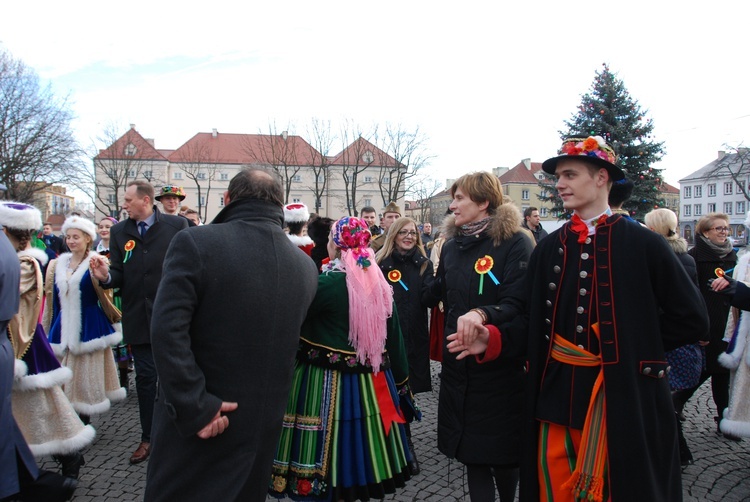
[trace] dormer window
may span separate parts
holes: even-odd
[[[125,155],[130,156],[134,156],[136,152],[137,149],[135,145],[131,143],[130,143],[126,145],[125,150]]]

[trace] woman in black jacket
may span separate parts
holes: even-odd
[[[435,306],[440,299],[431,294],[434,278],[432,263],[426,256],[416,222],[409,217],[402,217],[395,221],[390,227],[383,246],[376,256],[376,260],[393,290],[401,328],[406,347],[409,367],[409,381],[413,394],[432,390],[431,381],[429,351],[428,308]],[[410,467],[413,475],[419,473],[419,466],[415,455]],[[412,450],[410,430],[407,423],[407,436]]]
[[[515,206],[504,202],[501,185],[497,177],[481,172],[462,176],[451,186],[453,216],[447,217],[442,229],[447,240],[442,251],[435,285],[445,305],[445,335],[479,329],[484,324],[502,326],[521,315],[525,309],[525,289],[526,269],[534,242],[521,228],[521,214]],[[525,382],[524,360],[512,356],[525,351],[504,350],[498,359],[481,364],[473,358],[457,360],[455,355],[448,352],[443,340],[443,361],[438,410],[438,447],[441,452],[466,464],[469,493],[472,502],[494,501],[497,490],[501,502],[514,501],[518,476]]]
[[[717,409],[717,427],[729,402],[729,370],[718,363],[718,357],[727,349],[727,343],[723,340],[730,307],[730,298],[724,295],[712,294],[708,283],[712,278],[723,282],[722,273],[718,270],[728,271],[736,266],[737,257],[727,236],[730,229],[728,215],[721,213],[710,213],[698,221],[695,232],[695,246],[688,253],[696,261],[699,287],[706,303],[710,321],[710,327],[707,339],[710,342],[706,346],[706,367],[701,375],[697,386],[676,392],[674,399],[678,414],[698,387],[710,377],[713,399]],[[726,434],[723,436],[731,440],[740,440],[734,436]]]

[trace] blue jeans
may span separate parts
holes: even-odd
[[[157,374],[153,356],[151,344],[139,344],[131,346],[135,370],[135,381],[138,398],[140,419],[142,431],[141,442],[150,442],[153,413],[156,396]]]

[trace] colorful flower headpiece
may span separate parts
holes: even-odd
[[[363,268],[368,268],[371,264],[371,256],[368,250],[371,234],[365,221],[359,218],[346,216],[338,220],[333,226],[331,231],[334,244],[339,248],[343,250],[351,250],[356,259],[357,265]]]
[[[583,155],[591,157],[597,157],[613,164],[616,164],[616,156],[613,150],[604,140],[601,136],[590,136],[587,138],[572,138],[565,141],[561,147],[558,153],[568,155]]]
[[[176,186],[169,185],[162,187],[160,193],[154,198],[159,201],[163,196],[177,196],[180,200],[184,200],[186,196],[184,192],[182,187]]]
[[[568,157],[583,157],[589,162],[595,164],[600,167],[606,168],[610,174],[612,181],[617,181],[624,178],[624,173],[621,168],[616,165],[617,157],[614,151],[605,141],[601,136],[590,136],[586,138],[571,138],[564,140],[562,145],[558,152],[558,156],[547,160],[542,165],[542,169],[549,174],[555,174],[556,166],[559,161]]]

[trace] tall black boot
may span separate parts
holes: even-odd
[[[683,431],[682,423],[679,416],[679,412],[675,414],[678,433],[678,441],[679,451],[681,466],[685,467],[693,463],[693,457],[688,445],[685,437]]]
[[[120,386],[126,389],[128,389],[129,386],[128,371],[127,367],[120,367],[119,370],[119,380]]]
[[[409,460],[407,464],[411,475],[418,475],[420,472],[420,468],[415,449],[412,440],[410,428],[410,424],[405,424],[405,431],[406,433],[408,446],[411,452],[411,460]]]
[[[79,452],[65,455],[56,455],[52,457],[61,464],[61,473],[63,476],[78,480],[80,469],[85,463],[83,455]]]

